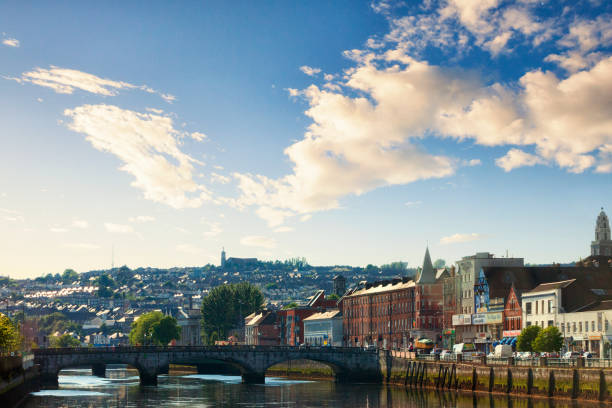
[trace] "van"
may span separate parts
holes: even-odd
[[[476,354],[476,348],[474,344],[472,343],[460,343],[453,345],[453,353],[456,354],[460,354],[465,356],[469,355],[473,355]]]
[[[507,358],[512,357],[513,353],[512,348],[512,346],[505,344],[500,344],[495,347],[494,352],[494,357],[497,358]]]

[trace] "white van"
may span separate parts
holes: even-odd
[[[472,343],[459,343],[454,345],[453,346],[453,353],[456,354],[460,354],[464,356],[466,356],[476,354],[476,348],[474,344]]]
[[[500,344],[495,347],[494,352],[494,356],[497,358],[507,358],[512,357],[513,353],[512,346],[505,344]]]

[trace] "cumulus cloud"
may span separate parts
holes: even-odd
[[[275,229],[274,232],[281,233],[294,231],[294,228],[287,226],[282,226]]]
[[[228,184],[231,180],[231,178],[227,176],[222,175],[214,172],[212,172],[210,177],[212,183],[224,184]]]
[[[321,70],[320,68],[316,68],[304,65],[305,66],[301,66],[300,69],[303,73],[309,76],[314,76],[321,72]]]
[[[483,235],[477,233],[473,233],[465,234],[457,233],[450,236],[445,236],[440,239],[440,244],[449,244],[469,242],[483,238]]]
[[[211,196],[205,186],[198,184],[193,180],[194,164],[198,162],[180,150],[178,138],[184,136],[174,128],[172,118],[151,113],[141,113],[109,105],[85,105],[65,110],[64,114],[72,120],[66,125],[72,130],[86,135],[86,139],[98,150],[111,153],[118,157],[124,164],[119,168],[135,177],[132,186],[142,190],[146,199],[166,204],[175,208],[191,208],[198,207]]]
[[[14,38],[5,38],[1,40],[3,45],[15,48],[18,48],[20,45],[20,41]]]
[[[286,211],[273,208],[266,206],[262,206],[255,211],[258,216],[266,221],[269,227],[276,227],[284,223],[286,217],[292,216],[294,213],[290,211]]]
[[[245,246],[255,247],[259,247],[263,248],[270,249],[276,248],[277,244],[273,238],[263,236],[255,235],[253,236],[246,236],[241,238],[240,243]]]
[[[110,223],[105,223],[104,225],[106,230],[109,232],[114,233],[126,234],[134,232],[134,231],[133,227],[129,225],[125,225]]]
[[[523,151],[519,149],[514,148],[509,150],[505,156],[496,159],[496,164],[507,172],[519,167],[528,166],[533,166],[537,164],[545,164],[544,160],[537,156]]]
[[[192,138],[197,141],[202,141],[206,139],[207,137],[208,136],[203,133],[199,132],[194,132],[190,133],[191,138]]]
[[[121,81],[117,81],[99,77],[95,75],[78,70],[63,68],[55,66],[51,66],[47,69],[43,68],[37,68],[31,71],[25,72],[19,77],[6,77],[6,79],[14,80],[20,83],[30,83],[49,88],[60,94],[71,94],[77,89],[99,95],[106,96],[112,96],[117,95],[119,90],[128,89],[137,89],[160,96],[169,103],[175,100],[174,95],[164,94],[145,85],[136,85]]]

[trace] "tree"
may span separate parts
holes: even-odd
[[[69,334],[64,334],[60,336],[54,336],[50,338],[50,346],[56,348],[76,347],[80,347],[81,343],[80,341]]]
[[[407,266],[408,266],[407,262],[397,261],[399,262],[393,262],[389,264],[387,264],[381,265],[381,269],[384,274],[391,275],[405,275],[407,271]]]
[[[178,326],[176,319],[170,316],[164,316],[158,323],[153,326],[153,336],[154,342],[158,343],[162,345],[166,345],[172,341],[180,339],[181,331],[181,327]]]
[[[294,301],[293,301],[288,304],[284,306],[283,307],[284,310],[290,309],[298,307],[298,304]]]
[[[517,342],[517,347],[518,351],[526,351],[530,352],[534,351],[533,344],[534,341],[537,337],[541,330],[539,326],[532,325],[524,328],[518,337]]]
[[[202,314],[202,328],[204,333],[204,337],[212,344],[212,335],[215,331],[219,338],[225,339],[232,328],[239,327],[246,316],[262,309],[264,298],[258,287],[246,282],[242,283],[218,286],[211,290],[209,294],[203,299],[201,308]]]
[[[340,297],[335,293],[333,293],[327,296],[328,301],[329,300],[336,300],[336,301],[340,299]]]
[[[444,259],[438,259],[433,263],[433,267],[437,269],[442,268],[444,268],[446,265],[446,263]]]
[[[159,310],[154,312],[146,313],[140,316],[137,320],[132,323],[132,328],[129,334],[129,340],[131,345],[167,345],[171,340],[180,338],[180,328],[178,327],[176,319],[170,316],[164,316]]]
[[[68,284],[73,282],[79,279],[79,274],[75,271],[72,269],[66,269],[61,276],[62,281],[64,284]]]
[[[560,332],[556,326],[550,326],[540,331],[540,332],[535,339],[532,344],[534,351],[543,352],[556,352],[560,351],[563,345],[563,338]]]
[[[116,282],[107,274],[102,274],[96,279],[96,283],[98,286],[98,296],[105,298],[111,297],[113,292],[112,289],[116,286]]]
[[[11,320],[7,315],[0,313],[0,351],[5,352],[9,352],[16,351],[21,343],[21,338],[18,327]]]

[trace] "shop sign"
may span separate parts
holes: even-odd
[[[472,324],[477,325],[486,324],[486,314],[482,313],[478,313],[480,314],[476,314],[472,315]]]
[[[502,323],[503,319],[502,314],[502,312],[493,312],[491,313],[487,313],[486,316],[486,324],[495,324]]]
[[[502,332],[502,337],[517,337],[521,334],[521,330],[507,330]]]
[[[448,329],[444,331],[444,335],[453,335],[455,334],[455,330],[453,329]]]
[[[456,314],[452,316],[452,323],[454,326],[463,325],[469,325],[472,323],[470,314]]]
[[[589,340],[601,340],[601,334],[597,334],[595,335],[589,335]]]

